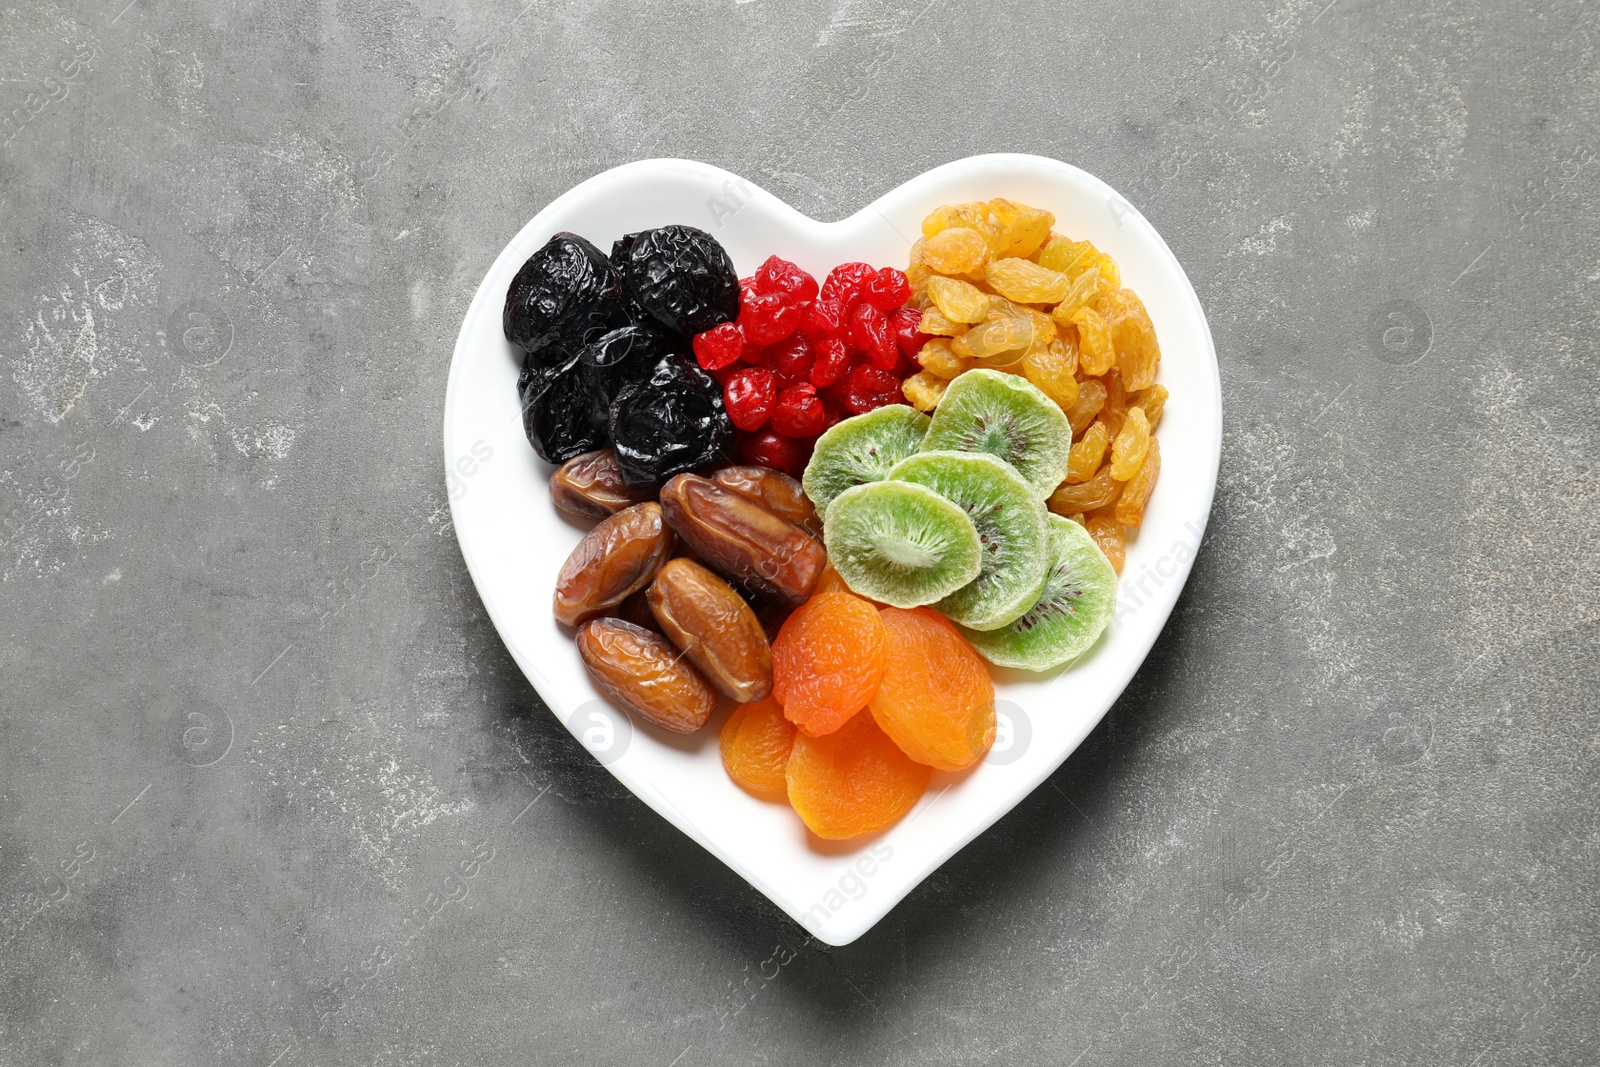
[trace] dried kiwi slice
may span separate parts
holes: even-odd
[[[1046,508],[1031,486],[1010,465],[984,452],[921,452],[894,466],[889,477],[923,485],[961,507],[973,522],[984,550],[980,572],[974,580],[937,603],[935,607],[954,621],[978,630],[997,629],[1015,620],[1036,601],[1044,585],[1048,556]]]
[[[905,405],[893,404],[841,421],[817,438],[812,456],[804,472],[802,482],[805,492],[819,512],[824,512],[835,498],[850,487],[885,479],[891,467],[917,451],[930,423],[929,417]]]
[[[1041,498],[1053,492],[1066,476],[1072,437],[1071,426],[1059,405],[1022,376],[991,370],[972,369],[955,378],[943,395],[921,446],[922,451],[948,450],[989,453],[1011,464]]]
[[[852,590],[873,600],[904,609],[932,603],[970,583],[980,572],[982,554],[978,532],[964,510],[931,489],[912,482],[878,481],[845,489],[828,507],[825,520],[825,541],[830,561]]]
[[[985,631],[967,630],[966,635],[980,654],[997,665],[1043,672],[1074,660],[1095,643],[1112,618],[1116,600],[1118,576],[1085,528],[1070,519],[1049,514],[1050,556],[1045,587],[1037,601],[1019,618],[1000,629]]]

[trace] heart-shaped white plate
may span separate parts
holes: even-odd
[[[1103,716],[1146,656],[1184,584],[1206,523],[1217,475],[1221,434],[1220,382],[1211,336],[1192,286],[1164,241],[1141,215],[1105,183],[1070,165],[1035,156],[1006,154],[971,157],[926,172],[840,223],[817,222],[735,175],[700,162],[656,158],[611,169],[570,190],[534,217],[498,256],[470,305],[456,345],[447,393],[444,440],[454,526],[479,594],[512,655],[556,716],[644,802],[727,864],[825,943],[845,945],[867,931],[931,871],[1013,807],[1061,764]],[[527,257],[559,230],[582,234],[604,250],[625,233],[674,222],[700,226],[720,239],[743,277],[773,253],[796,262],[819,278],[842,261],[903,266],[924,214],[939,205],[998,196],[1054,211],[1058,229],[1110,253],[1154,320],[1163,353],[1159,379],[1172,394],[1161,421],[1162,471],[1142,529],[1128,549],[1116,619],[1096,647],[1068,669],[1043,676],[997,671],[1000,726],[994,751],[977,769],[960,775],[938,774],[917,809],[891,829],[867,839],[827,846],[811,838],[788,807],[754,800],[734,785],[719,764],[720,715],[697,735],[682,738],[634,722],[601,699],[550,607],[555,575],[584,529],[553,509],[546,486],[550,468],[533,454],[523,435],[515,386],[520,363],[502,334],[501,315],[508,282]]]

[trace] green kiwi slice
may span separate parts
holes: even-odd
[[[964,510],[930,489],[910,482],[878,481],[846,489],[829,504],[825,519],[825,541],[830,561],[851,589],[863,596],[895,607],[908,608],[933,603],[971,582],[979,573],[982,555],[978,532]]]
[[[802,479],[803,488],[819,513],[824,513],[835,498],[848,488],[884,479],[895,464],[916,452],[930,424],[930,417],[907,406],[895,403],[836,423],[818,438]]]
[[[1059,405],[1022,376],[991,370],[974,368],[954,378],[940,401],[920,447],[922,451],[987,452],[1011,464],[1041,498],[1053,492],[1066,476],[1072,439],[1071,426]]]

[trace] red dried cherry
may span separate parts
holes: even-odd
[[[783,390],[778,396],[771,415],[772,428],[783,435],[791,437],[811,437],[821,433],[827,426],[827,413],[815,387],[808,383],[803,382]]]
[[[892,372],[867,365],[857,365],[848,372],[840,388],[840,406],[850,415],[861,414],[889,404],[904,402],[899,380]]]
[[[814,341],[823,338],[838,338],[843,336],[847,326],[845,308],[838,300],[818,299],[809,304],[802,316],[799,329]]]
[[[734,426],[741,430],[756,430],[766,424],[773,410],[777,394],[773,372],[764,367],[747,367],[731,374],[724,388],[724,400],[728,415]]]
[[[837,300],[842,306],[847,308],[859,299],[861,287],[877,272],[869,263],[852,262],[839,265],[830,272],[820,289],[820,298],[824,300]]]
[[[907,356],[915,356],[929,337],[919,331],[921,312],[916,309],[908,307],[899,307],[889,314],[890,330],[901,353]]]
[[[874,367],[891,372],[897,364],[900,353],[890,330],[888,319],[882,311],[868,303],[862,302],[851,311],[848,339],[854,349],[864,352]]]
[[[813,343],[814,359],[808,379],[812,385],[822,388],[832,385],[842,379],[851,364],[848,350],[844,342],[837,338],[825,338]]]
[[[762,294],[782,294],[792,302],[800,303],[815,299],[818,293],[818,284],[812,276],[793,263],[773,254],[758,269],[754,277],[757,290]]]
[[[784,436],[769,429],[742,438],[740,446],[741,457],[745,463],[768,467],[798,477],[803,472],[811,451],[811,442]]]
[[[783,389],[807,380],[813,366],[813,351],[809,343],[803,335],[796,333],[766,349],[764,362],[772,371],[779,389]]]
[[[861,299],[882,311],[887,312],[903,306],[912,293],[905,273],[890,266],[876,270],[871,277],[865,281],[860,290]]]
[[[770,345],[791,335],[795,330],[799,322],[801,310],[798,305],[787,301],[780,293],[753,296],[746,301],[739,320],[746,337],[758,345]]]
[[[736,323],[728,322],[694,336],[691,343],[696,358],[700,366],[709,371],[720,369],[738,361],[744,349],[744,337]]]

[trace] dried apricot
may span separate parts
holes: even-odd
[[[901,609],[886,606],[879,611],[888,637],[884,679],[869,704],[872,717],[906,754],[918,762],[943,770],[962,770],[986,755],[993,741],[996,726],[994,686],[985,662],[951,622],[930,608]]]
[[[824,568],[814,590],[814,595],[832,592],[852,593],[851,589],[830,561]]]
[[[757,702],[739,705],[724,724],[720,739],[721,758],[727,773],[734,782],[751,794],[766,800],[783,801],[787,799],[786,770],[797,729],[784,715],[781,705],[772,696]]]
[[[1071,447],[1066,482],[1070,484],[1082,483],[1090,479],[1100,467],[1101,461],[1110,442],[1110,434],[1104,422],[1096,421],[1078,442]]]
[[[774,692],[790,720],[814,737],[833,732],[868,703],[884,675],[886,633],[876,608],[866,600],[847,593],[827,593],[814,596],[790,615],[772,645]]]
[[[796,735],[785,772],[789,801],[809,829],[820,838],[834,840],[855,837],[888,827],[909,812],[925,789],[933,769],[910,759],[879,727],[871,714],[860,712],[825,737],[811,737],[802,731]]]

